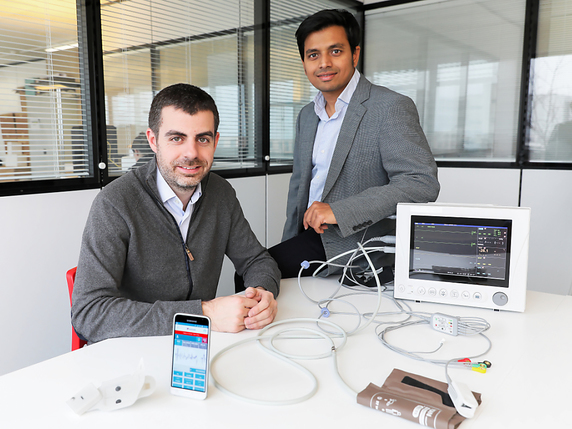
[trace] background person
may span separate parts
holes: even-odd
[[[147,163],[150,159],[154,157],[154,153],[150,146],[146,136],[146,132],[141,132],[133,141],[131,147],[136,162],[130,169],[134,169],[139,167]]]

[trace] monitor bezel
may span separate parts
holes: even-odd
[[[481,205],[467,205],[432,203],[421,204],[401,203],[397,207],[396,234],[396,247],[394,297],[401,299],[435,302],[457,305],[479,307],[522,312],[525,308],[528,270],[528,252],[530,225],[530,208]],[[473,220],[477,223],[489,220],[511,221],[510,252],[508,263],[508,279],[506,285],[485,284],[415,278],[410,278],[412,236],[413,222],[417,217],[451,219],[453,224],[456,219]]]

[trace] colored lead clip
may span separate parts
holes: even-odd
[[[461,364],[462,364],[462,366],[469,368],[471,368],[472,364],[471,360],[469,358],[465,358],[463,359],[459,359],[457,362]]]
[[[474,371],[482,373],[486,373],[487,369],[487,366],[483,363],[475,363],[477,364],[472,364],[472,368],[470,368]]]

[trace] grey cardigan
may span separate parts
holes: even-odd
[[[420,124],[416,108],[411,99],[383,87],[373,85],[362,75],[349,104],[336,144],[321,201],[330,204],[338,225],[331,225],[321,236],[327,258],[357,247],[357,243],[367,238],[393,232],[394,222],[385,218],[396,213],[397,202],[427,202],[436,200],[439,192],[436,164]],[[304,107],[298,115],[294,153],[293,173],[290,182],[287,206],[287,217],[282,240],[292,238],[303,230],[303,217],[307,207],[312,170],[312,152],[319,119],[314,110],[313,102]],[[329,273],[337,271],[334,267]]]
[[[228,182],[214,173],[209,173],[202,183],[203,194],[196,204],[191,220],[186,243],[195,260],[188,259],[180,231],[174,219],[161,203],[156,185],[156,162],[153,158],[149,163],[118,178],[100,192],[94,201],[84,232],[73,295],[72,324],[79,334],[93,343],[110,337],[129,336],[165,335],[171,333],[173,315],[178,312],[202,314],[201,301],[215,298],[225,253],[231,259],[238,274],[243,275],[246,286],[261,286],[278,296],[280,275],[276,263],[257,240],[244,216],[234,190]]]

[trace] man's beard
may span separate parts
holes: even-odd
[[[182,191],[190,191],[194,190],[206,175],[210,169],[208,162],[197,159],[190,160],[186,158],[174,161],[165,169],[162,163],[158,163],[159,170],[165,180],[169,185]],[[198,166],[202,167],[202,174],[191,177],[187,177],[181,176],[175,173],[175,169],[178,167],[194,167]]]

